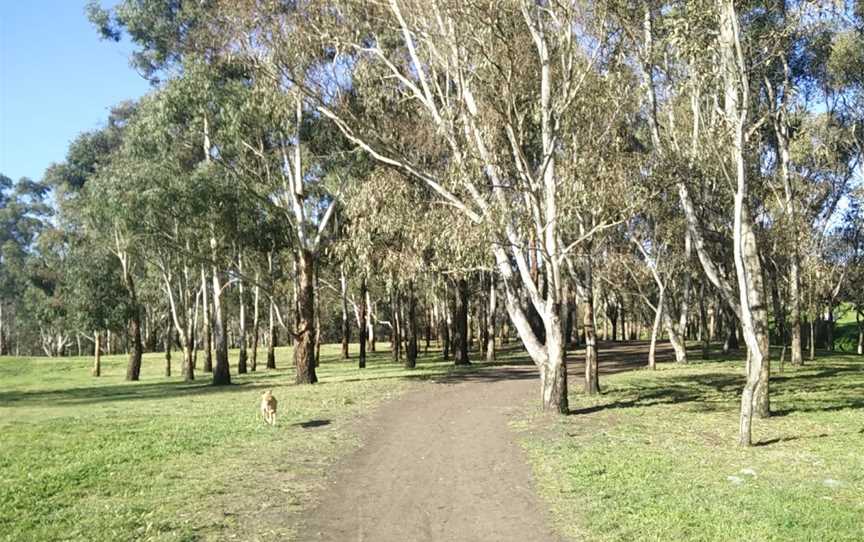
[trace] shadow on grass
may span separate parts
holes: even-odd
[[[163,399],[180,397],[203,396],[213,393],[230,393],[269,389],[275,385],[293,385],[293,376],[289,371],[277,369],[251,372],[241,376],[232,373],[233,384],[225,386],[212,386],[210,373],[199,373],[197,380],[190,382],[172,380],[125,382],[114,384],[98,384],[98,380],[94,379],[95,385],[58,389],[14,390],[0,391],[0,406],[14,407],[21,406],[46,406],[83,405],[126,401]],[[333,361],[322,360],[319,370],[319,382],[316,386],[373,380],[407,379],[414,380],[451,379],[467,381],[482,369],[497,366],[521,366],[526,363],[524,359],[506,359],[492,364],[476,363],[463,368],[454,366],[452,361],[444,361],[433,352],[422,354],[418,359],[417,373],[403,369],[401,363],[391,362],[389,352],[378,351],[367,358],[367,367],[361,370],[354,366],[355,360]],[[502,379],[509,378],[508,374],[502,372],[483,376],[481,380]],[[399,374],[381,374],[393,371]],[[531,379],[534,373],[524,376]]]
[[[327,426],[331,424],[331,420],[317,419],[307,421],[295,423],[292,426],[304,428],[315,428],[320,427]]]
[[[760,441],[753,445],[759,447],[769,446],[775,444],[786,442],[804,440],[812,440],[817,439],[838,436],[835,434],[822,433],[817,435],[801,435],[786,437],[781,437]]]
[[[105,402],[147,399],[157,399],[215,393],[244,391],[272,386],[272,378],[265,377],[252,381],[246,381],[224,386],[213,386],[209,380],[202,379],[192,382],[156,382],[152,383],[130,382],[121,384],[71,388],[55,390],[13,391],[0,392],[0,405],[9,406],[17,406],[22,403],[30,406],[42,404],[46,406],[63,405],[81,405]]]
[[[589,414],[610,410],[647,407],[667,404],[694,403],[694,408],[702,412],[736,408],[746,379],[742,373],[717,372],[676,376],[664,375],[654,381],[646,381],[618,390],[601,394],[600,398],[610,398],[609,402],[570,411],[572,415]],[[798,412],[827,412],[864,409],[864,367],[861,363],[835,362],[834,365],[817,367],[806,366],[797,372],[771,376],[772,417],[782,417]]]

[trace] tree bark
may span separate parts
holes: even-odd
[[[164,345],[165,367],[165,376],[168,377],[172,376],[172,353],[171,353],[173,338],[172,336],[173,332],[173,328],[169,318],[169,322],[167,325],[164,336]]]
[[[296,254],[298,290],[297,307],[297,327],[294,334],[295,339],[294,358],[296,372],[295,383],[300,384],[313,384],[317,382],[317,377],[315,369],[315,293],[314,285],[315,257],[310,250],[300,248]]]
[[[94,364],[92,370],[92,376],[97,377],[101,376],[101,335],[99,331],[94,331]]]
[[[584,388],[586,394],[593,395],[600,393],[596,332],[596,325],[594,311],[593,264],[590,249],[585,257],[584,273],[585,275],[582,295],[583,307],[583,325],[585,337],[585,365]]]
[[[259,275],[256,270],[255,279],[256,284],[254,288],[253,303],[253,331],[252,340],[251,361],[250,370],[255,373],[257,369],[257,363],[260,328],[260,319],[259,306],[260,298]]]
[[[4,303],[0,302],[0,356],[7,354],[6,350],[5,325],[3,308],[3,304]]]
[[[126,278],[125,281],[128,293],[129,293],[132,310],[130,325],[130,332],[132,344],[127,367],[126,376],[126,381],[138,381],[140,377],[143,349],[141,330],[141,308],[138,302],[134,281],[127,268],[125,274]]]
[[[359,332],[359,355],[358,366],[361,370],[366,367],[367,333],[368,333],[367,318],[367,286],[365,274],[361,280],[359,299],[359,320],[358,324]]]
[[[789,284],[790,321],[789,325],[791,330],[791,360],[792,365],[799,366],[803,365],[802,338],[801,325],[801,308],[799,260],[797,247],[793,250],[792,259],[790,266],[790,286]]]
[[[425,308],[425,341],[424,352],[428,353],[430,347],[432,331],[432,314],[431,310],[427,305]]]
[[[215,262],[217,261],[215,253],[216,247],[216,240],[211,238],[211,246],[214,251],[212,273],[213,328],[215,359],[215,366],[213,372],[213,385],[227,385],[231,383],[228,353],[227,333],[225,327],[224,309],[222,305],[221,295],[222,291],[221,274]]]
[[[864,355],[864,323],[861,318],[862,312],[856,308],[856,321],[858,328],[858,334],[857,349],[856,351],[858,355]]]
[[[268,343],[267,360],[266,365],[267,369],[276,369],[275,350],[276,344],[278,339],[276,329],[276,323],[274,318],[275,314],[275,303],[273,295],[274,288],[273,265],[273,253],[268,251],[268,267],[271,293],[269,307],[268,334]]]
[[[213,340],[212,333],[212,316],[208,300],[209,290],[207,283],[205,270],[202,265],[201,273],[202,310],[204,333],[203,341],[204,343],[204,360],[203,371],[207,373],[212,373],[213,369],[213,353],[212,344]]]
[[[563,327],[560,321],[561,306],[554,304],[549,308],[549,312],[544,319],[546,323],[545,332],[545,345],[547,353],[547,362],[540,365],[541,385],[541,399],[544,410],[567,414],[569,410],[567,379],[566,350],[563,338]]]
[[[269,308],[268,333],[268,344],[266,365],[267,369],[276,369],[275,350],[277,340],[276,323],[274,317],[275,308],[274,306],[274,302],[271,297]]]
[[[451,316],[446,303],[440,303],[439,301],[438,306],[439,313],[440,312],[438,321],[440,341],[442,346],[442,354],[445,361],[450,359],[452,348],[451,350],[450,324]]]
[[[194,358],[195,353],[194,318],[194,308],[191,304],[187,307],[186,322],[186,331],[181,338],[184,339],[183,350],[184,355],[183,364],[183,374],[185,382],[190,382],[194,380],[195,359]]]
[[[375,330],[373,320],[374,307],[371,300],[371,296],[367,283],[366,292],[367,319],[366,321],[368,329],[366,338],[368,343],[367,348],[369,352],[376,352],[376,341]]]
[[[466,365],[470,364],[469,356],[468,333],[468,320],[469,298],[467,281],[463,278],[457,281],[455,301],[454,320],[454,333],[453,337],[454,359],[455,365]]]
[[[405,321],[408,341],[405,360],[404,368],[412,369],[416,367],[418,348],[418,328],[416,318],[416,299],[413,279],[408,284],[408,297],[407,316]]]
[[[347,278],[344,272],[344,268],[340,267],[341,304],[342,306],[342,359],[350,359],[349,347],[351,330],[351,324],[349,316],[348,307]]]
[[[314,272],[314,292],[315,296],[314,311],[314,319],[315,325],[314,342],[315,346],[314,359],[315,368],[320,366],[320,350],[322,341],[321,338],[321,323],[320,294],[319,271],[317,265]]]
[[[705,360],[709,359],[710,355],[710,343],[708,327],[708,316],[705,299],[706,293],[706,286],[703,281],[700,287],[699,304],[699,314],[700,320],[699,325],[702,347],[702,359]]]
[[[671,317],[668,305],[662,312],[664,324],[671,344],[675,352],[676,362],[684,364],[688,363],[686,347],[686,343],[679,333],[679,330]]]
[[[239,344],[238,365],[238,374],[243,374],[247,373],[247,362],[248,358],[247,343],[246,313],[245,294],[244,281],[242,277],[243,269],[243,258],[241,253],[238,257],[238,266],[240,277],[238,278],[239,300],[239,335],[238,339]]]
[[[392,315],[391,322],[391,338],[390,336],[392,361],[399,362],[402,358],[402,354],[401,350],[402,344],[402,329],[401,307],[399,293],[397,287],[393,286],[391,293],[391,311]]]
[[[489,305],[487,319],[487,334],[486,357],[487,362],[494,362],[496,358],[495,346],[496,326],[497,298],[495,279],[495,275],[490,275],[489,284]],[[565,339],[565,349],[568,342]]]
[[[665,302],[665,289],[660,288],[657,304],[655,310],[655,316],[652,328],[651,340],[650,341],[648,363],[650,370],[656,370],[656,344],[659,333]]]

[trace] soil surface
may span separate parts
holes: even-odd
[[[304,516],[307,520],[300,527],[300,540],[345,542],[470,541],[561,541],[548,524],[545,506],[535,494],[530,468],[507,421],[539,392],[538,375],[533,365],[511,364],[433,380],[418,387],[416,391],[384,405],[367,421],[363,447],[335,467],[316,508]],[[600,372],[617,372],[645,364],[647,345],[641,342],[622,345],[601,345]],[[569,385],[575,389],[582,387],[581,351],[571,352]],[[658,361],[671,358],[671,351],[666,344],[658,345]]]

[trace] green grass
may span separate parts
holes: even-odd
[[[431,354],[421,357],[419,367],[411,372],[389,362],[389,352],[372,353],[366,370],[358,370],[355,359],[341,363],[337,344],[324,346],[317,386],[294,386],[290,349],[277,350],[278,370],[232,376],[232,387],[211,387],[209,375],[199,372],[195,383],[183,383],[180,377],[165,378],[162,354],[145,354],[140,382],[124,382],[125,356],[104,357],[102,378],[89,377],[91,358],[0,358],[0,541],[70,540],[291,540],[299,511],[313,505],[314,493],[329,465],[358,446],[357,419],[378,402],[410,388],[412,378],[448,373],[454,368]],[[271,388],[279,401],[279,421],[276,428],[265,426],[258,416],[260,392]],[[179,373],[179,355],[174,355],[175,372]],[[232,374],[236,366],[236,352],[232,352]]]
[[[854,309],[848,305],[844,305],[839,309],[840,315],[836,323],[834,340],[835,348],[841,352],[849,353],[853,353],[857,351],[858,335],[858,327]]]
[[[754,437],[760,446],[744,449],[736,446],[739,396],[743,381],[742,361],[713,361],[683,366],[664,364],[660,370],[624,373],[603,378],[604,394],[593,398],[576,393],[570,395],[571,417],[546,421],[547,431],[523,437],[541,492],[551,505],[557,527],[576,540],[632,541],[637,540],[789,540],[864,541],[864,362],[851,354],[820,358],[801,369],[789,370],[772,378],[772,419],[756,420]]]

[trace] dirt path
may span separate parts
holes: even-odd
[[[345,542],[472,541],[559,541],[547,522],[546,513],[534,490],[530,469],[507,423],[511,414],[539,391],[534,366],[506,366],[440,379],[422,386],[419,390],[383,406],[370,419],[363,447],[336,467],[316,509],[311,512],[300,529],[300,540]],[[626,371],[644,358],[642,347],[634,345],[615,356],[609,351],[601,361],[601,372]],[[579,363],[571,363],[570,386],[581,386]]]
[[[368,439],[360,450],[336,468],[318,508],[309,515],[311,520],[301,531],[300,540],[399,542],[416,541],[559,541],[548,527],[542,507],[534,493],[530,470],[507,424],[509,412],[523,403],[536,388],[534,371],[529,368],[509,367],[484,371],[454,379],[444,379],[384,406],[371,420]]]

